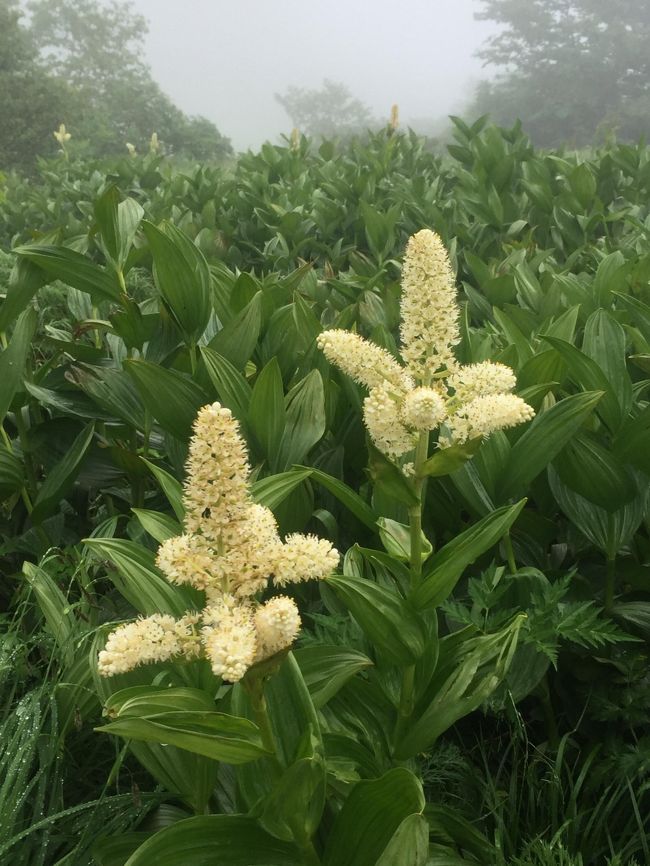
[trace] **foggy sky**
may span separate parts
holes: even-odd
[[[134,7],[148,19],[147,56],[154,78],[174,101],[188,114],[201,114],[213,120],[238,150],[256,146],[266,139],[277,140],[281,133],[290,133],[291,122],[273,96],[290,86],[319,87],[325,78],[343,82],[380,117],[388,117],[391,104],[399,103],[402,123],[421,117],[436,117],[461,110],[482,72],[480,61],[472,56],[490,30],[488,24],[474,21],[473,14],[480,6],[475,0],[316,0],[134,0]]]

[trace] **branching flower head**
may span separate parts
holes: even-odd
[[[61,123],[57,131],[53,131],[53,135],[57,142],[64,148],[67,143],[71,138],[71,134],[67,132],[65,124]]]
[[[383,349],[358,335],[339,330],[324,331],[317,341],[328,360],[370,391],[364,402],[364,421],[370,437],[378,449],[394,460],[406,459],[401,469],[412,472],[414,464],[407,456],[413,452],[421,436],[444,425],[444,433],[438,438],[441,445],[461,444],[471,439],[487,436],[494,431],[529,420],[535,414],[529,405],[511,394],[516,384],[514,372],[507,366],[489,361],[461,366],[455,356],[455,348],[460,341],[459,314],[454,276],[448,254],[439,236],[427,228],[409,238],[402,271],[401,320],[401,353],[405,366]]]
[[[252,500],[249,482],[249,463],[245,445],[231,412],[217,403],[201,408],[194,425],[194,434],[190,442],[183,498],[185,512],[184,533],[161,543],[156,563],[171,583],[190,586],[205,593],[205,608],[179,620],[160,615],[125,624],[110,634],[99,662],[100,672],[106,676],[127,671],[141,664],[202,655],[208,659],[214,672],[232,683],[241,679],[251,665],[289,647],[299,631],[300,618],[294,603],[283,597],[268,600],[262,607],[257,597],[271,582],[278,586],[327,577],[335,568],[340,557],[329,542],[312,535],[292,534],[282,541],[273,512]]]

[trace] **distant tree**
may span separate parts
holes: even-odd
[[[69,91],[43,73],[34,59],[34,48],[28,33],[21,25],[19,8],[13,0],[0,0],[0,171],[15,167],[25,169],[34,163],[37,154],[50,150],[54,152],[56,145],[52,133],[58,126],[72,100]]]
[[[231,152],[230,143],[209,120],[187,117],[160,89],[143,59],[147,23],[145,19],[134,11],[131,3],[120,0],[28,0],[27,7],[30,17],[29,34],[44,71],[63,88],[77,95],[75,114],[62,117],[76,138],[88,139],[92,151],[98,155],[123,152],[126,140],[144,146],[155,130],[164,146],[173,151],[182,151],[195,158],[218,158]]]
[[[294,127],[309,136],[331,138],[336,137],[347,138],[353,135],[365,132],[368,128],[377,125],[369,108],[359,100],[355,98],[344,84],[325,79],[321,89],[307,89],[291,86],[282,94],[275,94],[275,98],[283,107],[289,116]]]
[[[479,54],[487,64],[501,69],[495,81],[482,83],[478,90],[475,108],[478,114],[489,111],[497,122],[509,123],[519,117],[532,137],[541,144],[556,144],[568,139],[580,143],[591,140],[599,126],[615,127],[623,137],[634,138],[650,131],[650,4],[644,0],[481,0],[483,8],[476,18],[496,22],[502,29],[489,39]]]

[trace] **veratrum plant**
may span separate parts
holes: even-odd
[[[459,337],[455,288],[446,252],[437,236],[425,230],[410,240],[404,268],[402,330],[404,366],[377,346],[340,330],[323,333],[320,342],[327,356],[369,388],[364,415],[371,438],[371,468],[377,503],[388,497],[408,505],[409,526],[381,516],[375,525],[386,550],[349,549],[340,575],[331,574],[340,558],[327,541],[294,533],[281,540],[272,512],[254,499],[245,444],[233,415],[218,404],[202,408],[195,423],[182,502],[171,484],[166,485],[184,527],[181,535],[169,522],[149,520],[158,538],[157,571],[146,551],[107,539],[91,538],[87,543],[113,560],[122,575],[111,579],[145,617],[112,629],[98,655],[98,690],[104,695],[108,722],[100,730],[124,737],[151,775],[195,813],[144,839],[142,832],[97,844],[98,861],[110,863],[118,852],[126,865],[224,863],[234,866],[376,866],[484,862],[494,855],[490,843],[456,814],[426,806],[415,758],[458,719],[477,708],[503,680],[515,649],[522,616],[515,615],[498,633],[481,633],[471,627],[439,638],[437,607],[446,599],[466,567],[507,533],[524,503],[499,508],[434,554],[421,529],[426,477],[445,474],[471,458],[489,433],[530,419],[533,410],[511,392],[515,379],[504,365],[459,366],[452,350]],[[309,579],[320,579],[324,598],[352,616],[364,634],[369,656],[347,646],[310,645],[290,651],[301,625],[296,602],[275,591]],[[374,513],[358,494],[339,482],[331,491],[356,514]]]

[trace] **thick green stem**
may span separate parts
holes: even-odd
[[[606,566],[605,592],[604,595],[604,610],[608,615],[612,613],[614,601],[616,578],[616,558],[614,554],[613,558],[608,556]]]
[[[511,574],[515,574],[517,571],[517,567],[510,533],[508,530],[503,537],[503,542],[505,547],[509,570]]]
[[[263,685],[260,681],[253,688],[249,688],[249,693],[253,715],[256,723],[260,730],[263,745],[268,751],[277,757],[276,746],[268,714],[266,702],[263,690]]]
[[[409,511],[410,541],[410,587],[412,592],[419,587],[422,577],[422,516],[425,487],[425,478],[422,473],[422,467],[428,456],[429,436],[428,431],[420,434],[416,450],[414,468],[414,480],[413,485],[418,501]],[[398,744],[405,732],[413,712],[415,701],[415,665],[410,665],[403,670],[398,713],[394,734],[394,745]]]
[[[608,517],[607,544],[607,556],[604,599],[604,609],[607,614],[611,614],[613,608],[616,580],[616,544],[614,515],[610,513]]]

